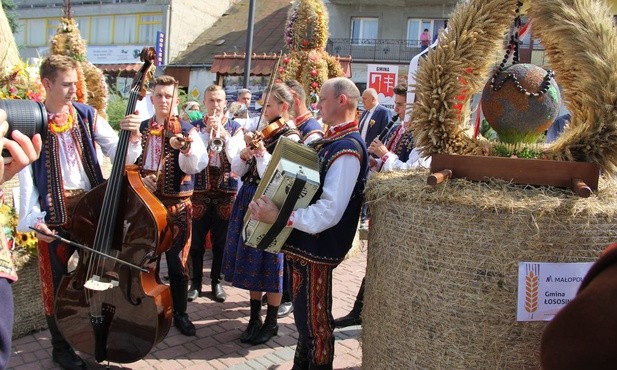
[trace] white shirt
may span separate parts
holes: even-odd
[[[249,169],[249,165],[248,162],[241,159],[240,155],[235,156],[231,163],[231,171],[239,177],[241,177],[247,173]],[[269,163],[271,159],[271,154],[264,150],[263,155],[259,155],[255,156],[257,171],[260,178],[262,178]]]
[[[242,134],[242,130],[238,130],[235,136],[228,136],[225,140],[224,150],[228,160],[231,163],[234,158],[239,155],[240,151],[245,148],[246,145]],[[199,135],[209,154],[210,151],[210,134],[202,131]],[[211,161],[210,166],[221,167],[221,163],[219,158],[217,155],[213,155]]]
[[[317,202],[307,207],[294,211],[290,217],[290,221],[294,224],[292,227],[304,232],[311,234],[315,234],[328,229],[336,225],[341,219],[348,205],[361,169],[361,161],[354,155],[350,153],[341,155],[333,161],[324,179],[321,196]]]
[[[65,190],[78,189],[90,190],[92,186],[84,170],[82,161],[75,149],[75,145],[72,135],[68,131],[59,135],[60,153],[59,157],[63,183]],[[30,232],[29,227],[43,221],[46,213],[41,211],[39,200],[40,194],[34,183],[32,166],[30,165],[21,170],[18,175],[20,186],[20,196],[19,219],[17,230],[21,232]],[[97,115],[93,128],[95,141],[100,147],[103,153],[113,160],[115,155],[119,138],[117,134],[105,119]],[[129,141],[127,150],[126,163],[130,164],[134,163],[141,153],[142,149],[140,142]]]
[[[375,110],[377,106],[376,104],[374,107],[369,110],[364,119],[359,123],[361,132],[360,133],[362,138],[366,141],[366,135],[369,127],[369,123]]]
[[[418,148],[413,148],[409,155],[409,159],[405,162],[402,162],[397,155],[392,152],[388,152],[384,157],[386,157],[386,161],[382,163],[382,159],[377,159],[377,168],[381,167],[379,172],[387,172],[395,170],[407,170],[419,168],[430,168],[431,157],[422,157]]]

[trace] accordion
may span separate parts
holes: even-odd
[[[292,211],[308,206],[320,186],[318,154],[311,148],[285,137],[280,137],[273,153],[272,158],[256,191],[253,200],[259,199],[264,193],[276,204],[280,211],[275,224],[269,224],[251,219],[249,210],[245,216],[242,235],[246,245],[254,247],[273,253],[279,253],[282,247],[292,230],[285,227]]]

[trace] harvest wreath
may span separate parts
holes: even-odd
[[[519,150],[538,153],[539,159],[585,162],[596,165],[609,175],[617,174],[617,87],[617,33],[609,10],[604,3],[592,0],[562,1],[533,0],[522,3],[512,0],[472,1],[460,3],[449,22],[447,31],[440,34],[438,44],[419,66],[415,85],[417,100],[413,105],[412,120],[416,146],[426,155],[432,154],[486,156],[497,155],[506,144],[472,137],[465,132],[469,122],[471,97],[482,89],[496,62],[496,57],[503,47],[503,35],[509,30],[518,5],[529,5],[527,15],[532,24],[534,35],[541,41],[550,65],[555,72],[555,78],[561,85],[566,106],[572,115],[571,121],[557,141],[547,146],[520,143]]]

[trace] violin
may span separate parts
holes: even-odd
[[[277,134],[283,130],[287,125],[285,120],[281,117],[276,117],[274,120],[270,121],[268,125],[261,130],[256,132],[254,137],[249,145],[250,149],[256,149],[259,145],[260,141],[268,140],[272,138]]]
[[[75,208],[70,229],[71,241],[90,247],[79,251],[79,260],[76,270],[63,277],[58,289],[56,301],[56,319],[59,330],[72,347],[81,352],[93,355],[98,362],[107,361],[122,363],[136,362],[146,356],[151,349],[165,337],[172,323],[172,303],[170,288],[159,280],[157,264],[161,254],[171,247],[173,234],[170,218],[164,205],[143,185],[138,166],[134,165],[124,166],[130,139],[129,131],[121,130],[110,177],[106,182],[94,188],[84,195]],[[141,55],[144,64],[135,77],[131,90],[126,114],[133,114],[137,100],[142,98],[147,73],[156,56],[154,48],[144,48]]]
[[[193,141],[190,137],[182,132],[181,124],[178,116],[173,116],[169,117],[165,122],[164,129],[165,137],[169,139],[170,145],[173,149],[180,150],[187,147]]]

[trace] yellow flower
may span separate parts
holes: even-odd
[[[374,119],[371,119],[369,122],[369,126],[372,127],[373,127],[375,123],[376,123]]]

